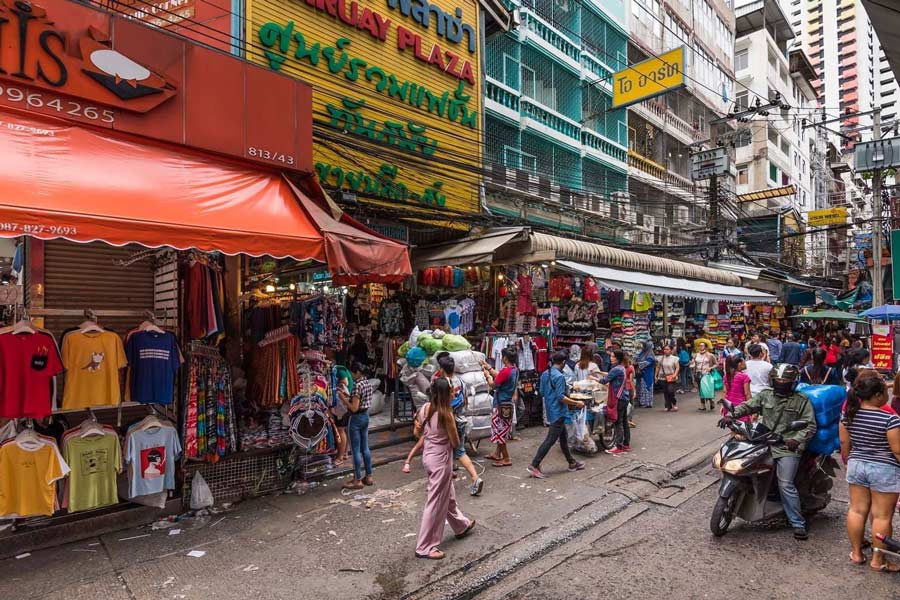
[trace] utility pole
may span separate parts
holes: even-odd
[[[873,256],[873,306],[880,306],[884,304],[884,291],[882,267],[882,198],[881,181],[882,175],[881,168],[874,169],[873,180],[874,210],[872,232]],[[881,123],[881,108],[877,107],[873,112],[873,140],[878,141],[882,140]]]
[[[713,249],[712,257],[714,261],[719,259],[719,246],[720,242],[719,229],[720,220],[719,219],[719,209],[718,178],[715,174],[710,177],[709,196],[709,223],[711,242]]]

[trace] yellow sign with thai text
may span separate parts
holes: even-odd
[[[313,86],[314,167],[322,186],[356,193],[359,201],[398,208],[412,218],[440,215],[448,219],[478,212],[482,146],[479,5],[477,0],[441,0],[440,5],[424,0],[247,0],[246,58],[276,71],[298,78]]]
[[[661,55],[629,66],[613,75],[613,107],[620,108],[685,86],[685,56],[684,47],[679,47]]]
[[[834,207],[836,208],[825,209],[808,212],[808,225],[811,227],[818,227],[830,225],[838,225],[847,223],[848,212],[846,207]]]

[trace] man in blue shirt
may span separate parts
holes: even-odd
[[[783,345],[780,339],[774,334],[768,334],[767,336],[766,343],[769,350],[769,359],[773,366],[776,366],[781,360],[782,347]]]
[[[532,477],[542,479],[546,477],[540,469],[540,465],[552,446],[558,441],[561,449],[568,463],[568,470],[572,472],[584,469],[584,464],[575,460],[569,451],[565,422],[567,410],[566,405],[579,409],[584,407],[585,403],[567,398],[567,386],[563,370],[566,364],[567,355],[558,351],[552,358],[552,367],[543,373],[540,380],[540,391],[543,398],[546,411],[546,418],[550,425],[546,438],[539,448],[531,464],[526,468]]]

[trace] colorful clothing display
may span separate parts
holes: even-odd
[[[55,339],[48,333],[37,331],[33,333],[9,333],[0,335],[0,418],[41,418],[50,415],[52,406],[52,379],[63,371],[63,365]]]
[[[184,452],[186,458],[215,462],[236,449],[236,431],[230,370],[222,357],[217,355],[213,349],[205,349],[190,355],[187,362],[189,370],[184,408],[183,427]]]
[[[71,471],[68,478],[67,495],[69,513],[111,505],[118,502],[117,483],[117,474],[122,470],[122,458],[119,439],[114,429],[98,428],[98,433],[85,434],[82,428],[78,427],[66,433],[62,446],[62,454]]]
[[[135,402],[167,405],[173,403],[175,376],[183,360],[175,335],[168,332],[138,331],[129,335],[125,345],[125,353],[129,367],[129,399]]]
[[[14,438],[0,446],[0,517],[7,518],[43,515],[48,516],[52,515],[56,506],[57,482],[69,474],[69,467],[63,458],[54,439],[36,434],[26,437]]]
[[[117,333],[109,331],[79,331],[67,333],[62,342],[62,362],[66,369],[64,393],[62,405],[62,409],[73,409],[112,405],[118,405],[121,400],[119,371],[128,365],[122,340]]]
[[[182,449],[176,429],[169,422],[156,422],[148,424],[143,422],[127,430],[125,460],[129,467],[129,498],[151,495],[175,489],[175,474]]]

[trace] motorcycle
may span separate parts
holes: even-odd
[[[723,473],[716,503],[710,519],[710,529],[714,536],[722,536],[727,532],[735,515],[750,523],[770,519],[784,513],[778,489],[775,464],[770,448],[784,444],[784,437],[771,431],[759,421],[753,422],[732,421],[728,426],[733,436],[725,442],[713,458],[713,466]],[[831,456],[808,453],[803,454],[795,482],[801,498],[801,510],[807,516],[825,508],[830,501],[835,471],[838,465]],[[807,421],[793,421],[789,427],[791,431],[801,431],[807,427]],[[729,401],[721,400],[728,413],[733,413],[734,407]]]

